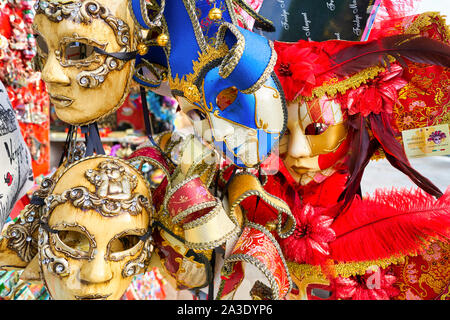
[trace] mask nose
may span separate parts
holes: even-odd
[[[303,129],[299,126],[295,126],[297,127],[290,131],[288,153],[291,157],[295,158],[308,157],[312,155],[311,150],[307,136],[303,133]]]
[[[92,261],[87,262],[81,267],[80,272],[80,280],[84,282],[91,283],[103,283],[108,281],[112,279],[112,274],[111,269],[104,258],[104,254],[97,253]]]
[[[62,67],[54,54],[49,54],[48,58],[44,66],[41,74],[43,81],[49,84],[57,84],[66,86],[70,85],[70,79],[64,72],[63,67]]]

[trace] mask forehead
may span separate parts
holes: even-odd
[[[343,116],[340,105],[333,99],[328,99],[325,95],[324,97],[310,101],[304,102],[299,106],[299,119],[301,124],[303,128],[306,128],[309,124],[314,123],[321,123],[329,125],[334,125],[343,122]]]

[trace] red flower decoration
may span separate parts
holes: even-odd
[[[320,208],[316,208],[308,204],[301,209],[294,209],[293,213],[296,219],[297,225],[293,234],[287,238],[280,241],[286,259],[302,264],[320,264],[330,255],[328,243],[335,239],[335,232],[330,227],[334,219],[322,214],[325,210]]]
[[[350,278],[339,277],[334,280],[334,286],[337,299],[354,300],[389,300],[393,297],[397,296],[400,292],[398,289],[393,286],[397,278],[389,272],[383,269],[379,269],[374,272],[370,271],[364,275],[360,275],[349,277]]]
[[[299,95],[309,96],[313,88],[319,85],[317,76],[328,67],[329,63],[320,53],[320,49],[318,45],[313,46],[307,41],[301,40],[296,43],[292,44],[281,43],[275,42],[275,48],[278,57],[275,67],[275,71],[280,81],[287,100],[292,101]]]
[[[392,113],[392,109],[398,98],[398,91],[408,83],[401,77],[403,70],[401,66],[397,65],[391,65],[391,71],[387,70],[374,79],[365,84],[363,84],[357,88],[349,91],[340,99],[341,105],[343,109],[347,108],[350,115],[361,113],[364,117],[372,112],[378,114],[381,112]]]

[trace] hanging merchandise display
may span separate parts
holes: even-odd
[[[36,54],[36,45],[31,26],[34,16],[33,5],[35,1],[25,0],[27,1],[0,1],[0,80],[5,86],[25,141],[31,153],[33,171],[35,177],[48,174],[50,161],[49,146],[49,102],[45,87],[40,79],[39,73],[34,71],[32,61]]]
[[[173,98],[159,95],[153,92],[148,92],[146,95],[153,127],[155,134],[165,131],[171,130],[173,127],[176,113],[176,109],[177,102]],[[143,117],[142,119],[143,109],[141,96],[136,89],[132,89],[130,94],[127,98],[122,106],[117,110],[117,125],[119,130],[132,128],[135,131],[145,133],[145,125]]]
[[[0,268],[8,270],[0,274],[0,296],[10,299],[139,300],[168,298],[173,291],[189,293],[193,299],[246,300],[344,299],[349,300],[446,299],[449,285],[450,189],[442,191],[411,165],[408,158],[408,129],[424,130],[425,142],[445,150],[448,137],[448,70],[450,66],[450,43],[444,18],[437,14],[389,17],[380,22],[373,18],[391,2],[354,1],[310,3],[302,15],[295,14],[302,4],[292,1],[194,0],[38,0],[34,5],[33,29],[37,47],[36,62],[54,107],[54,116],[68,128],[57,169],[43,181],[17,219],[4,227],[0,241]],[[369,161],[383,158],[418,185],[416,189],[380,190],[365,196],[360,183]],[[104,143],[110,136],[102,126],[108,117],[126,132],[140,131],[144,142],[136,146],[124,141],[106,147]],[[40,288],[24,284],[28,282],[39,283]],[[407,275],[413,270],[417,282]]]
[[[409,114],[402,110],[404,97],[408,97],[411,103],[418,104],[422,96],[413,94],[416,86],[410,73],[423,74],[428,67],[437,71],[436,82],[445,81],[448,67],[448,42],[431,30],[438,27],[440,19],[430,19],[433,13],[406,18],[403,27],[416,26],[415,30],[384,34],[386,28],[372,33],[373,42],[362,43],[320,42],[275,43],[275,47],[279,55],[276,70],[285,91],[288,102],[288,130],[281,143],[280,176],[266,187],[280,194],[296,210],[297,228],[292,237],[279,240],[295,282],[300,289],[294,295],[299,298],[364,299],[397,299],[404,279],[398,271],[390,270],[390,266],[403,264],[405,260],[413,261],[415,255],[424,255],[438,246],[443,257],[448,256],[446,249],[448,226],[448,189],[444,194],[427,179],[411,167],[401,143],[396,139],[402,129],[397,126],[395,120]],[[424,191],[391,190],[377,191],[374,195],[362,197],[360,182],[369,160],[384,157],[396,168],[403,172]],[[433,298],[446,290],[450,279],[444,270],[449,269],[444,257],[439,264],[443,280],[435,289]],[[438,99],[429,103],[430,110],[438,110],[434,114],[438,123],[446,123],[445,103]],[[383,287],[374,290],[367,284],[377,276]],[[415,126],[422,127],[428,125],[419,117],[414,117]],[[447,53],[429,52],[427,58],[424,48],[443,51]],[[390,57],[379,55],[385,50],[390,54],[399,51]],[[377,63],[383,60],[387,62],[384,66]],[[279,187],[288,184],[287,188]]]
[[[342,274],[346,278],[359,274],[370,264],[384,266],[421,251],[420,239],[431,239],[440,234],[447,238],[448,200],[432,183],[411,167],[394,135],[387,119],[396,100],[397,93],[408,81],[400,78],[403,68],[392,60],[389,70],[380,65],[382,55],[374,55],[369,50],[379,51],[378,42],[301,42],[296,43],[276,42],[274,47],[278,58],[274,69],[282,86],[287,102],[287,131],[280,143],[282,162],[273,161],[293,184],[294,188],[291,192],[287,183],[272,175],[252,181],[252,174],[236,174],[236,167],[258,167],[259,161],[244,161],[216,141],[217,132],[228,134],[227,139],[243,137],[237,129],[226,130],[226,126],[215,126],[215,117],[241,124],[238,116],[245,114],[248,120],[247,107],[234,111],[233,104],[244,99],[246,92],[227,80],[228,74],[221,74],[223,86],[213,86],[221,95],[207,91],[210,71],[202,71],[204,61],[196,56],[203,43],[195,20],[171,7],[163,11],[171,50],[166,53],[170,68],[169,83],[183,110],[192,118],[197,135],[230,160],[229,172],[221,175],[224,183],[211,189],[227,189],[231,220],[240,221],[235,209],[241,206],[247,220],[259,223],[245,228],[241,223],[239,233],[248,243],[252,237],[250,230],[260,230],[259,238],[268,230],[274,231],[281,250],[294,270],[299,262],[323,266],[332,280]],[[204,231],[211,227],[197,218],[214,214],[214,204],[208,204],[211,209],[194,215],[199,222],[184,221],[185,217],[195,206],[183,202],[187,207],[169,209],[181,199],[190,199],[181,190],[188,190],[197,169],[193,163],[204,164],[200,173],[206,186],[210,185],[208,166],[201,160],[202,148],[189,145],[189,139],[179,144],[181,152],[176,155],[178,172],[170,173],[161,218],[165,235],[170,229],[187,248],[208,249],[210,244],[216,246],[232,234],[233,228],[224,228],[219,232],[211,231],[215,238],[197,234],[195,226]],[[390,162],[410,177],[431,196],[399,192],[412,202],[397,212],[380,200],[398,197],[395,192],[384,194],[359,202],[360,184],[363,171],[369,160],[381,146]],[[350,238],[343,230],[361,229],[374,232],[371,228],[363,228],[364,224],[379,226],[378,220],[388,220],[393,228],[402,221],[394,218],[401,213],[414,215],[414,202],[418,207],[421,202],[427,201],[426,210],[414,220],[407,237],[415,238],[383,252],[376,248],[366,255],[362,254],[365,250],[360,244],[358,232],[352,233],[355,249],[343,256],[338,256],[339,248]],[[408,59],[448,67],[448,46],[425,37],[420,38],[409,36],[390,38],[386,35],[381,43],[402,62],[401,55]],[[218,297],[224,298],[236,294],[236,283],[243,281],[242,265],[259,258],[240,251],[238,241],[230,256],[225,259],[225,273]],[[238,50],[240,41],[236,43],[226,37],[236,33],[225,22],[217,30],[216,50],[223,41],[235,50],[229,54],[214,56],[205,44],[210,69],[215,65],[224,66],[238,56],[237,65],[246,58],[246,50]],[[183,31],[192,30],[192,52],[185,35],[181,50],[185,57],[191,52],[192,59],[177,59],[177,29],[170,26],[183,24]],[[281,279],[268,277],[270,298],[283,296],[284,288]],[[341,219],[357,215],[357,208],[376,208],[379,202],[379,209],[365,209],[367,217],[357,223]],[[178,274],[178,267],[171,264],[170,274],[176,279],[178,288],[186,287],[185,275]],[[256,61],[262,63],[270,61],[269,55],[263,56],[263,40],[257,58],[253,58],[252,72],[257,73]],[[160,140],[172,156],[174,147],[163,135]],[[265,291],[255,282],[252,293]],[[182,180],[180,173],[184,173],[185,180],[173,187],[172,178],[177,182]],[[432,228],[423,223],[431,219],[437,223]],[[322,239],[319,243],[313,242],[305,235]],[[254,245],[249,245],[248,252],[259,252]],[[212,198],[207,197],[199,203],[211,203]],[[270,169],[269,160],[259,167]],[[250,42],[243,31],[242,43]],[[247,155],[251,159],[252,147],[247,147]],[[363,104],[369,97],[373,97],[373,103]],[[327,191],[326,197],[320,195],[324,187]],[[142,157],[145,151],[141,150],[135,157]],[[203,279],[208,279],[208,272],[205,268]],[[265,275],[271,275],[270,271],[264,267]],[[360,53],[366,60],[356,59]],[[190,286],[206,286],[200,282]],[[330,248],[329,241],[333,243],[333,254]],[[381,230],[374,234],[383,237]],[[275,103],[271,103],[271,108],[277,108]],[[378,297],[394,297],[390,294]],[[420,53],[426,46],[428,51]],[[216,110],[215,103],[222,108]],[[226,17],[227,11],[220,17]],[[375,242],[377,238],[368,238]]]

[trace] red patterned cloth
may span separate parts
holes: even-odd
[[[405,130],[435,125],[448,122],[448,108],[450,101],[450,95],[448,94],[450,87],[450,69],[437,66],[426,65],[414,63],[406,61],[408,68],[404,71],[402,78],[408,83],[398,92],[398,100],[393,109],[393,125],[398,132]],[[450,32],[443,17],[436,13],[431,12],[418,15],[404,17],[393,20],[381,21],[379,29],[374,29],[370,35],[372,39],[384,35],[394,35],[404,33],[420,34],[420,35],[450,44]]]
[[[394,297],[395,300],[430,300],[435,299],[450,300],[449,288],[450,278],[450,269],[449,265],[450,255],[450,243],[435,242],[430,245],[425,252],[420,255],[413,257],[406,257],[405,263],[398,265],[392,267],[394,274],[397,278],[395,285],[399,290],[399,294]]]

